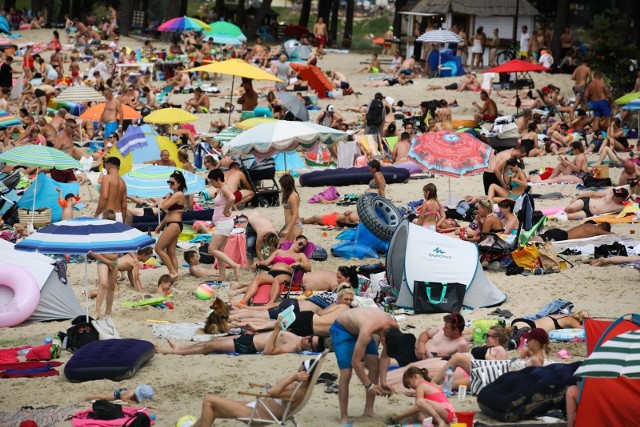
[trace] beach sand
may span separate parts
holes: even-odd
[[[197,355],[193,356],[157,355],[131,378],[117,383],[106,380],[75,384],[68,382],[62,373],[64,365],[58,369],[62,375],[48,378],[3,380],[0,390],[1,411],[16,411],[25,405],[40,407],[51,405],[67,406],[80,402],[89,394],[110,392],[119,387],[135,388],[138,384],[149,383],[155,388],[156,396],[150,404],[160,426],[173,426],[180,417],[187,414],[199,415],[203,394],[214,394],[239,399],[237,392],[248,390],[249,382],[267,382],[272,384],[280,377],[294,370],[305,357],[300,355],[258,356]],[[538,276],[507,276],[502,272],[486,271],[487,276],[509,297],[502,307],[518,315],[533,314],[551,299],[563,298],[574,302],[576,310],[587,310],[595,317],[615,317],[638,310],[637,288],[639,272],[631,268],[607,267],[592,267],[582,264],[580,257],[571,257],[574,267],[557,274]],[[154,296],[158,277],[168,271],[164,268],[141,270],[145,295],[140,295],[122,281],[116,292],[113,319],[122,337],[142,339],[165,346],[166,342],[154,338],[151,321],[174,322],[204,322],[209,303],[195,298],[194,291],[201,280],[189,276],[186,268],[181,268],[179,280],[172,298],[173,310],[150,307],[125,308],[120,302]],[[479,101],[479,94],[424,90],[427,84],[448,84],[458,78],[434,80],[416,79],[413,86],[386,88],[366,88],[362,85],[370,75],[355,73],[370,56],[355,54],[327,54],[318,64],[325,70],[337,69],[349,75],[355,90],[363,92],[359,102],[367,103],[377,91],[410,104],[429,99],[457,99],[460,107],[454,109],[453,119],[471,119],[473,112],[472,101]],[[324,393],[324,385],[318,385],[310,402],[297,417],[299,424],[307,426],[339,425],[337,395]],[[31,345],[41,345],[44,339],[68,328],[71,322],[59,322],[28,324],[2,329],[0,336],[5,344],[22,340]],[[444,177],[422,180],[412,180],[405,184],[392,184],[387,187],[388,197],[399,206],[422,197],[421,187],[430,182],[437,185],[441,202],[446,197],[449,180]],[[377,398],[375,408],[380,419],[356,418],[355,426],[383,426],[385,417],[410,406],[414,400],[401,394],[387,398]],[[562,200],[537,201],[536,209],[564,206],[577,191],[574,185],[534,186],[534,193],[561,192],[566,198]],[[302,199],[301,216],[353,209],[326,205],[308,205],[305,201],[322,189],[298,187]],[[451,192],[458,196],[482,194],[481,175],[451,180]],[[439,327],[442,323],[442,315],[406,316],[400,327],[415,326],[411,331],[417,334],[429,327]],[[365,392],[355,375],[351,383],[349,414],[356,417],[363,413]],[[335,242],[336,231],[330,231],[325,238],[320,226],[306,226],[304,232],[310,240],[328,250]],[[69,264],[69,283],[83,306],[84,265]],[[538,75],[532,75],[538,88],[553,81],[565,95],[570,95],[571,80],[565,75]],[[335,270],[340,265],[357,265],[381,261],[376,259],[351,261],[330,257],[326,262],[311,261],[313,269]],[[50,30],[25,31],[19,43],[50,40]],[[526,170],[556,165],[555,155],[526,160]],[[552,359],[561,348],[568,348],[575,357],[584,357],[584,344],[553,344]],[[280,206],[260,210],[278,227],[282,225],[284,215]],[[452,400],[458,410],[479,411],[475,397],[467,397],[464,401]],[[83,185],[80,197],[89,206],[76,215],[93,215],[96,205]],[[338,108],[357,104],[354,95],[337,100],[320,100],[322,108],[331,102]],[[201,115],[196,127],[200,131],[207,131],[211,119],[221,115]],[[629,235],[638,225],[622,224],[612,226],[616,234]],[[330,354],[325,365],[326,372],[338,373],[335,356]],[[466,317],[473,319],[485,318],[494,308],[483,308]],[[361,193],[366,186],[339,187],[340,193]],[[89,267],[90,288],[96,285],[96,266],[92,263]],[[134,48],[141,45],[140,41],[123,37],[120,43]],[[217,295],[227,300],[228,286],[217,289]],[[192,95],[173,95],[173,102],[183,102]],[[621,169],[611,169],[612,181],[617,182]],[[222,89],[230,87],[231,78],[225,77],[220,85]],[[569,228],[576,223],[552,223],[548,225]],[[72,354],[63,350],[60,361],[67,362]],[[251,274],[246,270],[242,272],[242,279],[250,280]],[[501,107],[501,111],[512,114],[516,109]],[[217,108],[223,101],[213,99],[211,105]],[[477,414],[476,419],[493,422],[485,416]],[[220,425],[236,425],[235,421],[221,421]],[[347,119],[356,117],[346,112]],[[91,301],[91,314],[95,307]]]

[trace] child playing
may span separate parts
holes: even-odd
[[[172,293],[171,287],[172,287],[174,283],[174,279],[168,274],[164,274],[159,278],[158,283],[157,293],[163,294],[164,295],[168,295]]]
[[[102,305],[106,297],[105,317],[111,315],[118,274],[118,253],[107,253],[99,254],[89,251],[88,255],[97,261],[98,279],[98,289],[96,295],[96,306],[95,319],[99,319]],[[103,219],[115,221],[115,212],[110,209],[106,209],[102,215]]]
[[[69,192],[63,199],[61,190],[59,187],[55,187],[59,195],[58,204],[63,208],[62,215],[62,220],[73,219],[74,215],[73,208],[81,198]]]
[[[117,267],[119,272],[126,272],[131,286],[140,292],[143,292],[140,276],[140,266],[150,258],[153,252],[153,247],[148,247],[135,252],[128,253],[118,259],[118,263]],[[120,280],[125,280],[122,275]]]
[[[143,384],[130,391],[123,387],[116,389],[113,393],[107,394],[103,394],[91,395],[86,398],[86,400],[119,400],[127,402],[132,402],[139,403],[146,400],[152,400],[154,395],[154,390],[149,384]]]
[[[189,273],[197,278],[201,278],[211,276],[216,276],[219,274],[218,271],[214,270],[210,267],[205,267],[200,264],[200,253],[193,250],[189,250],[184,253],[184,257],[185,261],[189,264]]]
[[[405,388],[415,389],[415,405],[407,411],[391,416],[390,421],[394,424],[405,418],[411,417],[413,420],[421,423],[425,418],[432,417],[434,425],[439,427],[448,426],[453,420],[455,413],[455,409],[440,388],[431,382],[426,369],[422,369],[412,366],[407,369],[403,376],[403,384]]]

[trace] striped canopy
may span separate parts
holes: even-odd
[[[636,330],[623,333],[608,340],[595,349],[591,354],[582,364],[575,373],[575,376],[601,378],[617,378],[621,376],[634,379],[640,379],[640,330]]]
[[[156,166],[146,166],[135,169],[124,175],[122,177],[127,185],[127,195],[136,197],[149,198],[165,197],[171,191],[167,182],[171,174],[176,171],[180,171],[184,176],[186,181],[187,187],[184,194],[194,194],[199,193],[205,189],[205,180],[201,177],[179,168],[154,165]]]
[[[419,37],[418,37],[417,41],[431,43],[458,43],[462,41],[462,37],[451,31],[439,29],[426,32]]]
[[[158,31],[180,32],[185,31],[199,31],[210,30],[210,26],[204,22],[198,19],[188,17],[179,17],[171,19],[162,24],[158,27]]]
[[[85,255],[90,251],[97,253],[119,253],[134,252],[138,250],[155,244],[155,239],[125,224],[115,221],[84,217],[61,221],[42,228],[17,244],[14,249],[26,251],[36,251],[47,254],[60,254]]]
[[[77,103],[86,102],[105,102],[106,98],[99,92],[92,88],[88,86],[73,86],[63,90],[54,100],[56,103],[67,102]]]
[[[12,149],[4,153],[0,154],[0,161],[14,165],[21,165],[45,168],[49,169],[54,167],[59,170],[72,169],[82,169],[80,162],[64,152],[54,148],[41,145],[23,145]]]
[[[213,140],[218,141],[224,144],[224,143],[229,141],[234,138],[238,135],[244,131],[234,126],[226,128],[213,137]]]
[[[13,115],[7,111],[5,110],[0,110],[0,129],[4,129],[9,127],[21,125],[21,121],[18,119]]]

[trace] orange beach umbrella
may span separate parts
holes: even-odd
[[[105,108],[106,103],[99,103],[89,108],[84,112],[79,117],[84,120],[99,120]],[[136,120],[142,118],[141,114],[134,109],[126,105],[123,105],[124,120]]]

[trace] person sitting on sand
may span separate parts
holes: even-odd
[[[360,223],[360,219],[356,211],[345,211],[344,213],[334,212],[323,215],[318,215],[302,218],[302,224],[312,224],[331,227],[352,228],[356,227]]]
[[[584,318],[588,318],[589,314],[585,311],[581,310],[571,314],[553,314],[538,319],[532,320],[521,318],[516,318],[511,321],[511,328],[519,329],[525,327],[532,329],[535,328],[540,328],[547,332],[554,330],[565,329],[583,328],[583,324]],[[508,333],[512,331],[507,330]]]
[[[443,317],[444,324],[442,328],[432,328],[421,333],[416,344],[416,355],[419,360],[428,358],[449,356],[459,352],[469,352],[469,347],[467,341],[462,335],[465,325],[464,317],[458,313],[451,313]]]
[[[480,92],[480,96],[482,103],[482,107],[474,101],[472,105],[478,109],[478,112],[474,114],[474,119],[477,124],[481,124],[484,122],[492,122],[496,119],[498,115],[498,111],[496,103],[490,98],[487,92],[483,90]]]
[[[625,159],[623,163],[623,170],[621,173],[618,183],[619,186],[629,185],[633,187],[633,186],[637,186],[638,181],[640,178],[640,166],[636,165],[631,159]]]
[[[200,87],[197,87],[194,91],[194,97],[186,102],[183,108],[188,111],[192,110],[196,113],[209,113],[210,105],[210,101],[208,96],[204,93]]]
[[[541,180],[539,175],[529,175],[529,182],[554,183],[567,183],[567,182],[583,184],[585,179],[588,177],[588,161],[584,151],[585,151],[584,146],[581,141],[573,141],[571,144],[571,148],[575,156],[573,161],[570,161],[566,158],[559,156],[558,158],[560,162],[554,169],[552,173],[547,179]]]
[[[261,399],[261,405],[255,407],[254,402],[238,401],[212,395],[206,395],[203,399],[201,414],[192,427],[210,427],[216,419],[226,419],[247,418],[255,414],[258,419],[275,418],[280,420],[285,410],[282,399],[291,400],[290,411],[295,411],[306,397],[314,367],[313,360],[305,360],[296,372],[282,378],[265,392],[270,397]],[[293,394],[297,383],[302,383],[301,387]]]
[[[358,71],[358,73],[380,73],[382,70],[381,62],[380,61],[377,53],[373,53],[371,59],[370,64]]]
[[[598,224],[593,221],[588,221],[585,223],[574,227],[566,231],[558,228],[552,228],[548,229],[543,233],[530,239],[531,242],[562,241],[592,237],[603,235],[613,234],[611,231],[611,224],[607,222],[603,222]]]
[[[155,394],[153,388],[147,384],[143,384],[130,391],[124,387],[117,388],[113,393],[103,394],[96,394],[88,396],[84,399],[88,401],[97,400],[106,400],[110,401],[117,400],[133,403],[140,403],[144,401],[152,400]]]
[[[601,215],[609,213],[620,213],[624,208],[624,201],[629,197],[629,193],[627,189],[623,187],[614,188],[610,186],[607,190],[580,194],[571,199],[570,204],[564,208],[564,212],[569,220],[588,218],[597,215]]]
[[[256,354],[261,352],[265,355],[274,355],[307,351],[320,352],[324,351],[325,341],[317,336],[308,336],[302,337],[281,329],[281,317],[277,318],[273,332],[267,333],[251,334],[247,333],[239,335],[220,337],[191,345],[178,345],[174,341],[167,339],[169,348],[156,347],[156,353],[161,354],[193,355],[198,354],[227,354],[231,353],[248,354]]]
[[[190,250],[184,252],[184,260],[188,263],[189,267],[189,273],[193,276],[197,278],[202,278],[212,276],[218,276],[219,274],[218,270],[214,270],[209,266],[204,266],[200,264],[200,254],[198,251]]]
[[[399,163],[406,162],[410,160],[408,156],[411,146],[411,135],[407,132],[403,132],[397,142],[393,149],[392,154],[392,163]]]

